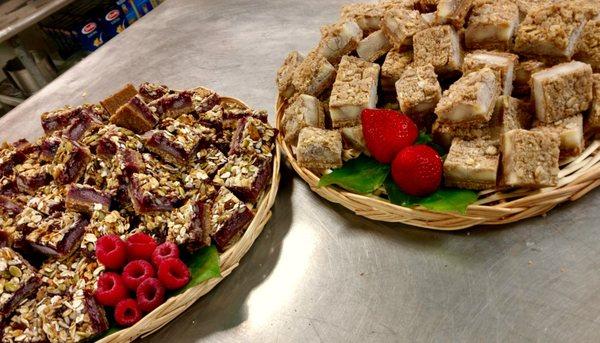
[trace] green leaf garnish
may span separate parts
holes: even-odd
[[[420,205],[432,211],[441,212],[452,212],[465,214],[468,206],[476,201],[478,197],[477,193],[471,190],[458,189],[452,188],[441,188],[429,196],[423,197],[415,197],[402,192],[390,177],[385,182],[385,188],[391,203],[402,206],[409,207]]]
[[[428,144],[432,142],[432,136],[423,131],[420,131],[418,136],[414,144],[416,145],[421,144]]]
[[[382,185],[390,171],[390,165],[382,164],[371,158],[361,154],[358,158],[348,161],[340,168],[334,170],[329,174],[323,175],[319,181],[318,186],[322,187],[334,184],[339,186],[345,189],[356,193],[363,194],[372,193]]]
[[[221,276],[220,270],[219,255],[215,246],[209,246],[201,249],[192,255],[186,262],[190,271],[191,277],[190,281],[186,286],[175,293],[175,295],[180,294],[193,287],[209,279]]]

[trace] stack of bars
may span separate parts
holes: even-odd
[[[276,76],[281,99],[287,104],[281,122],[285,141],[291,145],[299,166],[318,171],[340,167],[344,161],[361,153],[369,154],[362,135],[361,115],[362,109],[379,107],[394,108],[411,117],[421,129],[431,133],[435,142],[449,150],[444,163],[445,186],[479,190],[513,187],[540,188],[558,185],[559,160],[580,155],[585,147],[585,141],[600,132],[600,73],[600,47],[600,3],[594,0],[554,1],[524,0],[390,0],[376,3],[351,4],[344,7],[339,22],[323,28],[320,43],[305,57],[297,52],[290,53]]]

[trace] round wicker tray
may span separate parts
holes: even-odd
[[[392,204],[386,199],[373,195],[362,195],[349,192],[334,186],[318,187],[319,176],[307,169],[299,166],[291,149],[279,134],[278,140],[292,167],[309,185],[313,191],[332,202],[340,204],[360,215],[374,220],[403,223],[419,227],[440,230],[458,230],[482,224],[497,225],[509,223],[544,214],[562,202],[576,200],[600,185],[600,140],[592,141],[584,152],[578,156],[561,162],[558,186],[536,190],[522,189],[513,189],[505,191],[489,190],[480,192],[477,202],[469,206],[465,215],[450,213],[434,212],[421,207],[410,208]],[[276,108],[276,124],[280,132],[283,113],[287,104],[279,95]]]
[[[255,217],[240,240],[220,255],[220,261],[221,277],[210,279],[194,287],[179,295],[168,298],[166,302],[145,316],[136,324],[105,337],[98,341],[103,343],[112,342],[128,342],[140,337],[145,337],[157,331],[174,319],[192,305],[201,297],[210,291],[236,268],[242,258],[248,251],[265,226],[271,216],[271,208],[274,203],[278,189],[280,178],[280,147],[276,143],[276,150],[274,154],[272,178],[270,184],[258,201],[255,210]],[[244,103],[236,98],[221,97],[221,102],[230,102],[249,107]]]

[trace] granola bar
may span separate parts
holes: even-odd
[[[444,178],[446,187],[453,187],[477,190],[482,190],[495,188],[500,161],[498,140],[478,139],[468,141],[457,138],[453,140],[449,153],[444,162]]]
[[[40,188],[49,184],[52,180],[51,165],[44,164],[40,164],[38,159],[33,159],[33,158],[25,161],[21,164],[14,166],[15,180],[18,191],[22,193],[33,194]]]
[[[499,90],[496,74],[489,68],[486,67],[477,71],[465,75],[446,90],[436,107],[435,112],[438,116],[440,121],[463,122],[484,122],[490,120],[498,96]]]
[[[318,53],[324,57],[333,65],[337,65],[343,56],[348,54],[356,49],[360,41],[363,37],[363,32],[356,22],[352,21],[346,21],[346,22],[325,26],[321,28],[321,39],[317,48]]]
[[[413,59],[413,55],[412,51],[400,52],[393,50],[388,52],[384,61],[381,68],[381,72],[380,81],[382,89],[386,91],[390,91],[395,90],[395,85],[398,80],[401,76],[405,69],[412,63]]]
[[[342,165],[342,139],[339,131],[327,130],[310,127],[305,127],[300,131],[296,151],[297,162],[300,166],[311,169],[324,169],[337,168]]]
[[[146,104],[141,96],[135,95],[119,108],[116,111],[110,118],[110,122],[116,125],[133,131],[137,133],[143,133],[153,128],[158,122],[158,115],[152,106]]]
[[[387,53],[392,47],[388,40],[381,30],[379,30],[372,33],[360,41],[357,46],[356,51],[359,57],[366,61],[370,62],[374,62]]]
[[[0,251],[0,323],[8,318],[17,307],[22,300],[33,294],[40,285],[41,281],[35,269],[19,254],[9,247],[2,247]]]
[[[169,93],[170,91],[168,87],[164,85],[155,83],[144,82],[139,85],[138,89],[138,93],[142,98],[145,102],[150,102],[156,100]]]
[[[560,157],[577,156],[584,150],[584,123],[582,114],[578,114],[552,123],[544,123],[536,121],[532,130],[543,132],[552,132],[558,134],[560,139]]]
[[[294,73],[300,64],[304,59],[303,55],[296,51],[291,51],[288,55],[284,61],[283,65],[278,69],[276,81],[279,93],[279,94],[285,98],[289,98],[295,93],[295,89],[292,83]]]
[[[323,107],[319,100],[311,95],[301,94],[285,109],[282,120],[282,126],[285,140],[290,144],[296,145],[299,132],[302,128],[309,126],[323,128],[325,127],[325,115]]]
[[[329,109],[333,127],[337,128],[347,126],[353,126],[360,123],[360,115],[363,109],[368,108],[374,108],[377,103],[377,94],[378,78],[380,69],[379,65],[367,62],[358,58],[344,55],[338,69],[338,74],[334,83],[329,103]]]
[[[45,133],[50,134],[55,131],[61,130],[65,128],[70,125],[73,120],[80,116],[80,108],[76,107],[67,107],[48,112],[41,113],[41,123]]]
[[[406,46],[412,45],[412,38],[416,33],[429,27],[429,25],[423,18],[419,11],[395,7],[385,12],[381,25],[382,31],[394,49],[400,49]]]
[[[206,89],[202,88],[198,88],[193,90],[192,99],[192,105],[196,113],[200,114],[210,110],[219,104],[220,96],[216,92]]]
[[[189,166],[189,170],[188,174],[197,171],[203,171],[206,175],[211,177],[227,162],[227,158],[220,150],[213,146],[208,147],[200,149],[194,156],[190,161]]]
[[[232,138],[231,147],[229,151],[229,155],[256,154],[262,155],[266,157],[272,157],[275,146],[275,142],[277,131],[269,126],[269,125],[253,117],[247,117],[240,120],[236,130]]]
[[[465,43],[468,49],[489,49],[508,50],[512,44],[512,40],[519,23],[519,10],[517,4],[509,0],[500,0],[496,1],[484,0],[480,0],[475,2],[471,15],[470,15],[467,28],[465,32]]]
[[[85,232],[80,245],[81,250],[91,255],[93,255],[95,251],[95,246],[98,239],[102,236],[110,234],[115,234],[120,236],[126,234],[130,228],[130,223],[128,217],[123,216],[119,211],[109,211],[102,209],[98,210],[95,210],[91,213],[89,225],[85,228]]]
[[[560,145],[560,140],[558,134],[550,134],[542,132],[518,129],[509,131],[504,134],[501,145],[502,159],[503,184],[512,187],[521,187],[538,188],[557,185],[558,181]]]
[[[537,72],[532,75],[532,95],[535,100],[535,107],[538,120],[548,123],[552,122],[580,113],[589,109],[592,101],[592,68],[587,64],[576,61],[560,64],[550,68]]]
[[[76,142],[68,140],[63,140],[57,151],[53,161],[52,174],[55,181],[59,184],[66,184],[76,182],[83,174],[88,163],[91,159],[91,154],[88,148]]]
[[[211,245],[210,232],[203,226],[204,214],[202,210],[204,202],[191,198],[181,207],[171,212],[159,214],[160,218],[154,218],[154,220],[161,220],[166,223],[166,241],[172,242],[184,247],[188,252],[192,253],[203,247]]]
[[[110,195],[89,185],[76,184],[72,184],[67,187],[67,189],[65,201],[67,210],[77,212],[90,214],[98,210],[108,211],[111,203],[111,199]]]
[[[271,160],[258,155],[247,155],[237,156],[233,155],[228,158],[228,162],[217,172],[213,180],[215,184],[225,186],[232,191],[242,199],[248,202],[255,202],[267,184],[272,174]]]
[[[101,101],[100,102],[104,108],[111,116],[115,115],[118,109],[125,104],[138,93],[134,86],[131,84],[127,84],[117,92]]]
[[[306,57],[294,70],[292,78],[292,84],[295,90],[300,93],[318,96],[334,82],[336,71],[329,61],[315,50],[310,52]]]
[[[187,114],[195,110],[194,103],[192,99],[194,95],[194,91],[181,91],[165,95],[162,97],[149,103],[148,106],[158,117],[162,119],[170,117],[171,118],[176,118],[183,114]]]
[[[502,94],[509,96],[512,94],[513,86],[514,72],[515,66],[518,62],[518,56],[510,53],[481,51],[475,51],[465,56],[462,68],[464,74],[479,70],[487,66],[495,72],[496,72],[498,84],[499,84],[502,90]]]
[[[0,338],[3,343],[21,342],[28,343],[41,343],[49,341],[43,330],[43,325],[41,317],[37,314],[38,300],[34,298],[32,299],[25,300],[18,305],[10,319],[2,329],[0,332]]]
[[[421,31],[415,34],[413,38],[414,60],[416,64],[432,64],[435,68],[436,74],[449,74],[460,70],[462,63],[462,51],[458,34],[451,26],[447,25],[435,26]]]
[[[51,216],[43,220],[37,228],[27,234],[26,239],[34,249],[46,255],[52,256],[65,257],[69,256],[79,245],[80,241],[83,236],[85,229],[89,222],[81,214],[74,212],[62,212]]]

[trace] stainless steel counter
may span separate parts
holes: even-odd
[[[576,203],[559,207],[546,216],[503,227],[482,227],[456,233],[443,233],[368,221],[318,197],[286,167],[271,222],[236,271],[180,317],[144,342],[238,341],[242,342],[385,341],[598,341],[600,326],[600,191],[594,191]],[[274,74],[287,52],[295,48],[306,53],[318,40],[320,25],[335,21],[343,1],[234,0],[226,1],[169,0],[0,120],[1,139],[15,139],[24,135],[33,136],[42,133],[37,119],[41,112],[65,104],[99,100],[126,82],[159,81],[177,87],[207,86],[227,95],[239,97],[253,106],[269,109],[272,116],[275,99]]]

